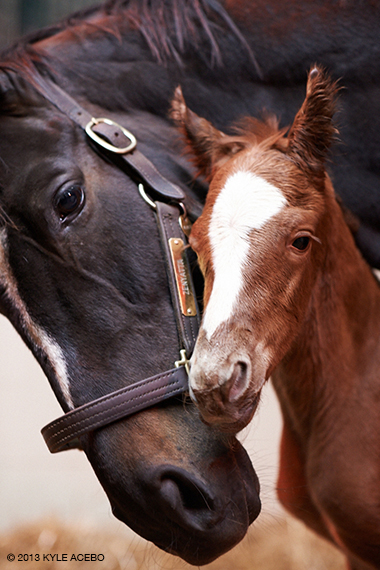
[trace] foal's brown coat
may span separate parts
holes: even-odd
[[[315,68],[309,74],[306,98],[286,139],[273,124],[257,128],[257,123],[250,123],[248,132],[241,136],[228,137],[188,110],[178,90],[173,103],[173,116],[184,134],[197,165],[211,182],[204,213],[194,227],[192,238],[205,278],[205,310],[214,286],[213,253],[210,246],[209,228],[215,202],[231,171],[248,170],[278,188],[287,199],[287,207],[260,229],[250,232],[250,255],[244,269],[244,284],[228,321],[221,324],[209,339],[202,330],[195,352],[190,382],[201,412],[206,421],[229,431],[236,431],[248,423],[256,408],[262,384],[255,371],[265,368],[265,380],[271,375],[281,405],[284,422],[278,489],[279,498],[285,507],[316,531],[335,542],[345,553],[352,569],[380,568],[380,290],[374,276],[357,249],[325,170],[325,158],[334,133],[331,121],[336,88],[322,70]]]

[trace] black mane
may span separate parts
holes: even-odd
[[[246,40],[224,8],[216,0],[109,0],[105,3],[78,11],[58,23],[31,33],[23,37],[12,46],[4,51],[0,56],[3,61],[14,60],[16,56],[22,52],[33,53],[33,44],[42,40],[50,38],[59,33],[68,29],[72,30],[79,25],[95,26],[88,21],[93,15],[115,16],[110,26],[109,19],[106,26],[98,26],[105,34],[110,33],[119,38],[122,31],[127,26],[140,32],[144,38],[152,54],[158,63],[164,64],[171,60],[175,60],[178,64],[182,66],[182,55],[187,48],[199,48],[206,38],[209,50],[209,67],[223,66],[223,59],[218,40],[219,34],[225,32],[232,33],[243,47],[257,68],[257,65],[253,54]]]

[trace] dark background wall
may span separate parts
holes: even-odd
[[[102,0],[0,0],[0,50],[6,47],[19,37],[27,33],[51,24],[65,17],[71,13],[86,7],[99,4]]]

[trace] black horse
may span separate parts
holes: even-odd
[[[46,81],[58,85],[94,117],[110,117],[136,135],[138,148],[162,174],[185,193],[184,205],[190,217],[197,218],[206,192],[202,183],[194,183],[194,170],[184,157],[168,112],[175,87],[180,83],[190,107],[224,130],[240,115],[254,115],[264,108],[281,116],[282,123],[289,122],[302,100],[307,70],[317,60],[346,86],[341,98],[340,127],[344,144],[337,146],[331,163],[335,187],[356,217],[357,240],[368,260],[380,267],[379,133],[377,85],[379,74],[379,11],[376,1],[356,5],[325,2],[230,1],[220,4],[213,0],[116,0],[78,14],[63,23],[30,36],[2,55],[0,66],[0,274],[0,311],[11,320],[42,366],[65,412],[137,381],[171,368],[179,358],[178,334],[154,212],[137,191],[138,176],[118,161],[90,146],[87,134],[42,91]],[[223,436],[201,422],[196,409],[185,401],[171,400],[81,437],[81,444],[110,500],[114,514],[147,539],[193,563],[202,565],[238,543],[260,511],[257,478],[243,449],[236,440]]]

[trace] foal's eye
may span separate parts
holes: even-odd
[[[306,236],[301,236],[297,238],[292,242],[292,246],[297,249],[297,250],[302,251],[306,250],[310,242],[310,237]]]
[[[73,185],[64,187],[58,192],[55,198],[55,208],[59,216],[61,221],[63,221],[67,218],[79,213],[83,206],[84,202],[84,196],[85,196],[83,188],[80,185],[74,184]]]

